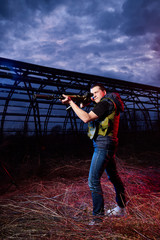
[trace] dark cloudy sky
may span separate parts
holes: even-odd
[[[130,81],[147,84],[160,87],[160,0],[0,0],[0,56],[3,57],[27,62],[57,68],[110,77]]]

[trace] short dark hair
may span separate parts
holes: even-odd
[[[102,91],[106,91],[106,89],[104,85],[100,83],[94,83],[91,87],[91,89],[98,86]]]

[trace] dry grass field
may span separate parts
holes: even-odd
[[[155,159],[159,160],[160,153],[146,151],[138,155],[130,155],[121,157],[117,156],[117,165],[122,179],[125,185],[128,202],[127,205],[127,215],[121,218],[105,216],[101,224],[94,226],[87,225],[92,218],[92,204],[90,192],[87,182],[90,160],[89,158],[79,158],[76,156],[52,156],[49,154],[45,154],[45,162],[41,163],[41,158],[36,154],[31,156],[26,153],[23,156],[23,161],[18,165],[17,169],[14,169],[15,163],[15,159],[12,168],[8,165],[8,158],[5,164],[16,181],[17,186],[14,184],[1,166],[0,209],[0,239],[37,239],[42,239],[46,240],[50,239],[69,240],[95,240],[108,239],[119,240],[124,239],[128,240],[147,239],[151,239],[156,240],[160,239],[160,167],[156,164],[151,164],[151,159]],[[104,193],[105,203],[106,210],[115,206],[115,196],[113,187],[104,173],[102,180],[102,185]],[[41,165],[41,168],[37,170],[36,165]],[[3,163],[5,154],[3,152],[2,157]]]

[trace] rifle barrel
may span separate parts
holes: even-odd
[[[78,102],[89,101],[90,99],[93,95],[94,94],[88,93],[86,94],[88,95],[81,95],[83,96],[79,95],[66,95],[68,96],[73,100]],[[33,96],[34,99],[40,98],[41,99],[51,100],[54,99],[59,99],[61,100],[65,98],[61,95],[59,96],[57,96],[53,95],[55,94],[51,95],[35,94]]]
[[[33,97],[35,100],[36,98],[43,99],[51,100],[54,99],[64,99],[64,97],[62,96],[46,95],[40,94],[34,94]]]

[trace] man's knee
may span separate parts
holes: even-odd
[[[101,187],[100,180],[98,179],[88,178],[88,185],[91,191],[93,191],[97,192],[101,191]]]
[[[91,191],[92,191],[93,187],[93,182],[91,178],[88,178],[88,185]]]

